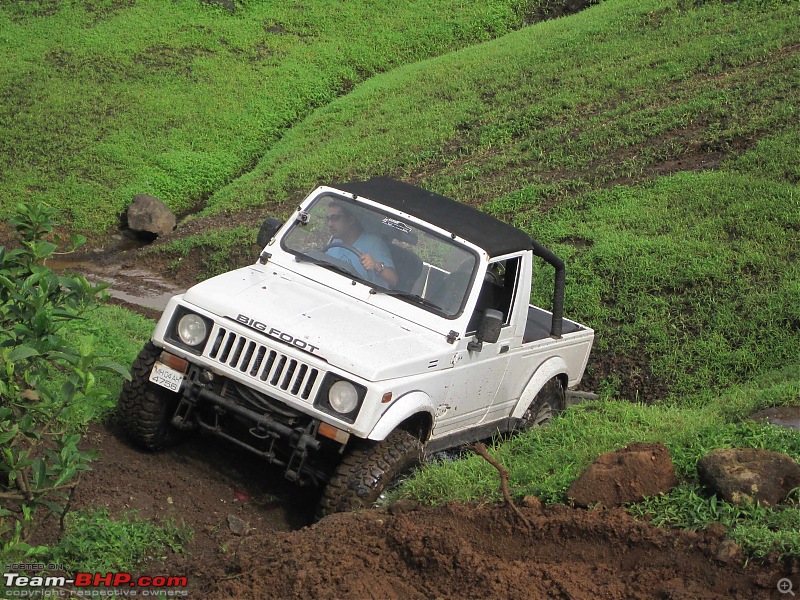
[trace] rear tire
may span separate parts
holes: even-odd
[[[541,389],[528,409],[522,417],[523,421],[518,429],[526,429],[547,424],[553,418],[564,409],[565,403],[565,391],[563,386],[558,378],[554,377],[547,382]]]
[[[316,520],[333,513],[352,511],[380,506],[385,498],[385,492],[403,480],[423,459],[423,446],[419,439],[404,430],[395,430],[385,440],[355,448],[346,455],[335,471],[324,491],[317,507]]]
[[[132,380],[124,382],[118,405],[119,422],[129,439],[143,449],[154,451],[173,445],[185,437],[185,433],[171,426],[171,419],[178,405],[180,396],[149,381],[149,376],[154,363],[162,351],[149,341],[139,353],[131,368]]]

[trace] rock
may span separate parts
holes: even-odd
[[[719,546],[715,556],[716,560],[726,563],[737,562],[742,562],[743,554],[741,547],[737,543],[730,539],[725,539]]]
[[[532,495],[528,495],[523,498],[522,503],[523,507],[539,511],[543,510],[542,509],[542,504],[538,497]]]
[[[418,509],[420,505],[417,501],[410,499],[401,499],[394,502],[387,507],[389,514],[394,515],[406,513],[414,511]]]
[[[600,503],[607,507],[619,506],[624,503],[641,501],[644,497],[668,492],[677,485],[677,479],[668,448],[662,443],[639,443],[630,444],[624,449],[600,455],[573,483],[567,491],[567,496],[580,506],[588,506]]]
[[[227,517],[228,524],[230,529],[232,533],[239,536],[243,535],[247,532],[249,528],[249,524],[245,521],[239,517],[233,514],[229,514]]]
[[[765,505],[776,505],[786,498],[788,493],[793,489],[800,486],[800,465],[787,455],[763,449],[742,448],[716,450],[702,457],[698,463],[698,473],[701,483],[706,486],[709,492],[733,504],[751,503],[757,501]]]
[[[135,196],[127,212],[127,218],[128,226],[131,230],[156,235],[163,235],[173,230],[176,225],[176,217],[163,201],[147,194],[140,194]]]

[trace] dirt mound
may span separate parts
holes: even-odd
[[[388,599],[469,598],[620,598],[767,598],[784,572],[777,566],[769,568],[720,563],[713,559],[724,539],[720,529],[701,533],[661,529],[634,520],[621,509],[583,511],[556,504],[541,511],[522,507],[527,525],[503,508],[451,505],[440,508],[422,508],[398,514],[378,510],[334,515],[309,528],[287,534],[260,534],[247,537],[237,550],[239,575],[230,574],[210,587],[214,598],[384,598]]]
[[[202,436],[159,455],[137,451],[107,427],[94,426],[82,442],[82,448],[100,450],[100,459],[82,479],[72,508],[105,506],[115,515],[137,510],[140,516],[157,520],[171,518],[194,529],[194,538],[183,554],[172,554],[137,569],[138,574],[186,575],[191,598],[443,598],[587,598],[777,598],[776,582],[783,576],[798,581],[799,563],[743,566],[740,553],[722,552],[727,541],[722,526],[700,533],[657,528],[632,519],[623,509],[580,510],[557,504],[542,510],[535,501],[519,507],[527,523],[505,508],[452,505],[440,508],[420,507],[409,501],[386,510],[335,514],[312,526],[307,526],[316,501],[315,492],[287,484],[280,475],[246,453],[211,443]],[[54,523],[39,542],[53,541],[58,532]],[[231,521],[248,525],[234,532]]]
[[[567,491],[567,496],[580,506],[589,506],[600,503],[607,507],[619,506],[625,503],[641,501],[645,497],[668,492],[677,485],[676,473],[667,447],[661,443],[639,443],[632,444],[620,450],[602,454],[576,479]]]

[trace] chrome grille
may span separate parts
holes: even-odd
[[[321,380],[319,370],[235,332],[220,327],[213,336],[213,341],[207,348],[207,356],[210,358],[248,375],[253,378],[305,400],[311,398],[316,383]]]

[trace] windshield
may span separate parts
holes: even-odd
[[[325,194],[319,197],[297,220],[282,241],[282,247],[296,256],[298,261],[308,261],[371,285],[375,293],[387,293],[416,304],[427,310],[452,318],[461,313],[477,264],[476,255],[469,249],[445,237],[343,197]]]

